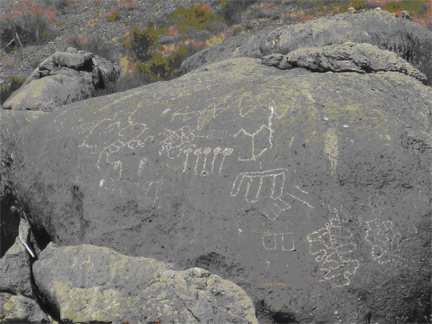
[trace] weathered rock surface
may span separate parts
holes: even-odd
[[[199,52],[185,60],[180,67],[180,74],[184,74],[203,66],[236,57],[246,57],[259,58],[272,54],[286,54],[297,49],[341,44],[346,42],[365,43],[377,46],[381,49],[392,51],[426,75],[428,79],[427,84],[432,85],[432,59],[430,54],[432,50],[432,32],[420,25],[405,19],[398,18],[386,11],[371,10],[357,14],[346,13],[333,16],[320,17],[316,20],[311,20],[296,24],[273,28],[237,36],[227,39],[222,43]],[[277,47],[273,46],[277,39]]]
[[[104,88],[107,82],[114,81],[120,74],[120,67],[105,59],[99,57],[87,52],[79,51],[73,48],[68,48],[67,52],[56,52],[42,62],[32,73],[23,85],[9,97],[3,105],[3,109],[24,110],[39,110],[49,112],[69,103],[89,98],[97,89]]]
[[[263,65],[259,59],[239,58],[217,63],[169,82],[161,82],[125,92],[72,104],[66,109],[53,112],[34,121],[21,130],[16,152],[18,193],[19,197],[28,197],[28,217],[33,229],[48,236],[59,245],[90,244],[109,247],[127,255],[151,257],[164,262],[172,262],[183,269],[198,265],[242,287],[253,299],[260,319],[276,323],[394,323],[397,316],[408,323],[422,320],[430,311],[430,281],[431,181],[431,124],[432,90],[414,78],[398,72],[358,73],[314,73],[302,68],[283,70]]]
[[[158,320],[162,323],[258,323],[252,301],[241,288],[203,269],[194,268],[183,271],[176,271],[168,264],[154,260],[140,257],[135,258],[122,255],[110,249],[87,245],[60,248],[50,244],[41,254],[39,260],[35,262],[33,268],[36,285],[53,307],[61,321],[83,322],[146,323]]]
[[[32,121],[46,113],[38,111],[22,111],[0,110],[0,144],[1,148],[0,157],[1,161],[0,176],[0,216],[1,227],[0,234],[0,257],[3,257],[7,250],[13,245],[18,234],[19,222],[19,215],[15,212],[11,211],[11,207],[15,205],[15,198],[12,192],[14,186],[11,182],[13,170],[13,151],[18,134],[20,129]]]
[[[3,145],[11,140],[16,139],[21,128],[22,128],[29,123],[34,120],[41,116],[45,115],[47,113],[40,111],[18,111],[4,110],[0,110],[0,120],[1,126],[0,133],[0,137],[2,149],[4,149]]]
[[[312,71],[323,72],[345,72],[374,73],[380,71],[389,71],[399,72],[408,75],[417,79],[424,83],[428,82],[426,76],[406,61],[400,58],[393,52],[380,50],[377,46],[373,46],[365,43],[359,44],[349,42],[342,45],[337,45],[309,48],[302,48],[291,52],[286,55],[278,54],[271,54],[262,58],[262,63],[270,66],[274,66],[280,69],[291,69],[297,67],[307,68]]]
[[[8,293],[4,293],[0,292],[1,307],[0,308],[0,321],[3,323],[18,323],[22,324],[33,323],[50,323],[49,319],[44,312],[40,309],[38,304],[32,299],[19,295],[12,295]]]

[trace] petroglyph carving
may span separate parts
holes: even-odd
[[[147,158],[143,158],[139,161],[138,174],[139,175],[140,175],[147,161]]]
[[[357,270],[359,266],[359,261],[355,258],[354,253],[356,249],[356,246],[353,242],[353,234],[341,225],[336,217],[331,219],[329,223],[325,224],[325,228],[320,229],[306,236],[310,246],[310,254],[315,256],[315,260],[322,265],[321,266],[320,270],[325,272],[324,278],[328,280],[336,279],[333,287],[349,286],[350,282],[350,278]]]
[[[201,174],[202,175],[204,176],[208,174],[208,172],[206,170],[207,155],[212,151],[210,147],[206,147],[206,149],[205,147],[203,151],[204,157],[203,168]]]
[[[246,158],[239,157],[238,161],[254,161],[264,153],[267,149],[272,147],[271,139],[272,133],[272,129],[265,125],[262,125],[258,130],[253,133],[248,132],[242,128],[239,132],[234,135],[234,137],[244,137],[244,142],[237,146],[246,151],[248,152],[244,155],[248,154],[250,157]],[[269,134],[265,134],[267,131]]]
[[[209,130],[204,134],[195,134],[196,139],[197,138],[216,139],[224,139],[229,136],[230,136],[230,133],[226,130]]]
[[[248,203],[256,203],[260,200],[268,200],[267,194],[270,193],[270,202],[266,203],[263,210],[264,214],[269,220],[273,220],[277,219],[282,211],[290,209],[291,207],[285,200],[286,195],[299,201],[313,209],[313,208],[309,203],[290,193],[284,193],[284,191],[287,169],[282,168],[273,170],[253,172],[244,172],[239,174],[234,181],[231,193],[231,196],[237,196],[241,191],[241,194]],[[263,184],[266,187],[263,191]],[[302,193],[306,193],[305,191],[301,191]]]
[[[195,148],[194,155],[198,156],[197,157],[195,165],[195,175],[197,175],[197,170],[200,156],[202,152],[202,149],[201,148],[197,148],[196,150]]]
[[[199,111],[187,112],[188,108],[182,109],[184,110],[179,110],[172,114],[172,123],[176,117],[180,117],[184,121],[191,120],[189,119],[196,118],[197,120],[197,130],[203,129],[205,125],[209,123],[212,118],[216,118],[219,115],[225,110],[229,109],[229,106],[220,108],[216,108],[216,104],[212,104],[209,108]]]
[[[392,221],[388,221],[380,222],[377,218],[366,222],[367,227],[365,239],[372,247],[371,253],[374,260],[381,264],[387,263],[397,258],[399,253],[400,245],[401,234],[395,231]]]
[[[111,118],[106,118],[100,121],[95,125],[93,126],[85,138],[83,143],[78,146],[79,147],[85,147],[96,150],[97,148],[97,144],[93,143],[92,142],[92,137],[96,134],[100,134],[104,136],[108,135],[116,130],[114,126],[115,125],[119,126],[119,123],[114,122],[118,116],[118,115],[119,114],[115,113],[114,117],[110,119]]]
[[[220,147],[216,147],[213,151],[213,157],[211,171],[213,174],[214,170],[214,163],[216,159],[217,154],[221,151],[221,148]]]
[[[99,187],[114,190],[113,183],[121,180],[124,167],[123,157],[129,154],[131,150],[135,150],[144,146],[148,140],[153,141],[154,137],[145,135],[147,128],[145,124],[135,122],[137,111],[142,107],[138,106],[135,110],[130,113],[126,112],[127,119],[124,119],[121,112],[116,112],[113,118],[105,118],[94,125],[89,131],[83,142],[79,147],[87,148],[93,151],[92,153],[98,155],[96,166],[103,174],[103,178],[99,183]],[[135,160],[132,167],[127,167],[126,169],[140,174],[143,166],[140,160],[139,165],[134,165],[138,162]]]
[[[200,156],[202,153],[204,156],[202,170],[200,173],[201,176],[206,176],[206,175],[215,173],[215,163],[218,159],[217,158],[218,154],[222,153],[222,159],[220,164],[218,173],[221,173],[225,158],[233,153],[233,148],[226,148],[222,151],[221,147],[217,147],[212,150],[210,146],[205,148],[198,148],[194,150],[190,148],[188,148],[182,152],[186,155],[185,161],[183,165],[183,172],[186,172],[189,158],[189,154],[193,152],[193,154],[197,156],[194,169],[195,175],[198,175]],[[213,156],[211,164],[211,170],[208,172],[207,167],[208,156],[213,152]]]
[[[293,251],[295,250],[293,233],[277,233],[273,234],[263,234],[262,239],[263,245],[266,250],[274,250],[289,251]]]
[[[146,182],[146,183],[143,189],[144,189],[144,194],[146,199],[149,199],[153,201],[153,207],[155,207],[156,202],[159,198],[158,193],[159,195],[159,191],[165,181],[161,178],[159,180],[153,181]]]
[[[169,157],[167,158],[173,159],[180,156],[183,151],[188,148],[195,147],[193,143],[195,136],[192,130],[191,131],[189,126],[184,126],[176,131],[172,131],[168,129],[164,129],[167,133],[166,139],[161,142],[162,146],[162,150],[159,151],[159,155],[162,155],[164,153]]]
[[[226,156],[228,156],[232,154],[234,150],[231,148],[225,148],[222,153],[223,156],[222,161],[219,168],[219,173],[221,173],[222,169]]]
[[[128,154],[129,154],[130,150],[135,150],[136,148],[145,146],[146,140],[153,140],[153,136],[149,136],[142,140],[138,138],[125,142],[118,140],[103,149],[100,154],[96,166],[104,172],[105,172],[107,176],[106,180],[116,181],[120,181],[122,177],[123,165],[122,158]],[[134,165],[133,170],[137,170],[139,176],[141,174],[143,167],[142,160],[138,161],[138,166]]]
[[[182,152],[186,154],[186,160],[185,158],[183,173],[186,171],[188,162],[189,154],[193,152],[193,149],[192,148],[188,148]]]
[[[272,143],[273,132],[272,125],[272,119],[274,115],[274,107],[272,106],[269,107],[270,113],[270,115],[268,121],[268,128],[270,131],[269,140],[270,144],[270,148],[272,148],[273,144]]]

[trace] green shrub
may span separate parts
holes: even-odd
[[[120,14],[117,12],[113,12],[111,13],[106,17],[108,21],[113,22],[119,19],[120,19]]]
[[[153,48],[157,41],[158,37],[156,31],[149,29],[141,30],[134,28],[129,32],[130,40],[131,41],[123,40],[123,47],[127,50],[127,54],[134,58],[136,61],[144,62],[150,59],[153,55],[148,51]]]
[[[190,44],[186,46],[180,46],[180,48],[177,52],[172,55],[168,57],[163,59],[163,63],[158,65],[151,65],[150,70],[155,76],[159,75],[162,80],[170,80],[179,76],[178,74],[180,66],[184,60],[191,56],[200,51],[204,48],[204,44],[200,46],[194,46]]]
[[[2,86],[0,89],[0,104],[3,105],[3,104],[10,96],[15,90],[19,89],[26,80],[27,79],[20,79],[17,77],[12,76],[9,80],[7,84]]]

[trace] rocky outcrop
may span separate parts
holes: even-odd
[[[18,323],[22,324],[33,323],[52,323],[49,318],[40,308],[36,301],[32,299],[19,295],[13,295],[8,293],[4,293],[0,292],[1,307],[0,308],[0,319],[2,323]]]
[[[21,219],[18,233],[15,243],[0,260],[0,322],[9,323],[49,323],[49,317],[40,307],[35,293],[31,284],[32,280],[31,261],[36,257],[29,241],[30,226],[25,219]]]
[[[426,76],[406,61],[400,58],[393,52],[380,50],[377,46],[373,46],[365,43],[359,44],[349,42],[342,45],[335,45],[322,47],[306,48],[302,48],[291,52],[286,55],[278,54],[272,54],[262,58],[262,63],[270,66],[274,66],[280,69],[292,69],[296,67],[300,67],[319,72],[346,72],[373,73],[383,71],[392,71],[406,74],[419,80],[424,83],[428,82]]]
[[[108,247],[128,256],[153,258],[182,269],[197,265],[241,287],[253,299],[259,320],[271,322],[323,323],[392,323],[397,315],[408,323],[422,320],[430,311],[430,287],[423,284],[430,279],[431,183],[431,123],[432,89],[414,78],[400,72],[359,73],[355,72],[315,73],[303,68],[283,70],[261,64],[261,59],[237,58],[210,65],[169,82],[160,82],[125,92],[71,104],[66,110],[56,111],[34,121],[21,130],[16,152],[18,197],[28,198],[28,219],[34,231],[47,233],[57,245],[89,244]],[[82,269],[89,269],[92,263],[83,263]]]
[[[53,54],[41,63],[29,77],[23,85],[9,97],[3,105],[3,109],[22,110],[39,110],[47,112],[55,110],[59,107],[77,101],[90,98],[97,89],[103,89],[108,82],[115,81],[120,74],[120,67],[105,59],[99,57],[87,52],[79,51],[73,48],[68,48],[66,52],[57,52]]]
[[[85,245],[61,248],[51,244],[41,254],[39,260],[35,262],[33,268],[36,285],[47,300],[62,322],[69,322],[158,323],[258,323],[252,302],[242,289],[230,282],[199,268],[194,268],[183,271],[176,271],[168,264],[141,257],[127,257],[107,248]]]
[[[346,42],[365,43],[377,46],[381,49],[394,52],[400,57],[411,63],[414,67],[424,73],[428,79],[427,84],[432,85],[432,63],[431,59],[432,45],[432,32],[418,24],[408,20],[398,18],[386,11],[372,10],[355,14],[347,13],[324,17],[295,24],[250,33],[229,38],[222,43],[197,53],[184,61],[180,68],[180,73],[184,74],[209,64],[237,57],[245,57],[260,58],[272,54],[280,54],[284,55],[301,48],[319,47],[333,45],[339,45]]]

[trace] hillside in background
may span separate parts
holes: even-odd
[[[168,0],[164,1],[156,0],[27,0],[14,1],[8,0],[0,3],[0,39],[1,43],[0,84],[3,84],[2,103],[6,100],[6,96],[22,84],[39,63],[56,51],[62,51],[71,46],[107,58],[120,64],[122,68],[122,77],[115,87],[101,91],[98,95],[122,91],[157,81],[175,78],[181,62],[196,52],[223,42],[226,38],[270,27],[292,24],[326,15],[333,15],[345,12],[352,6],[358,12],[379,7],[402,18],[402,11],[408,11],[414,22],[431,29],[431,0],[408,1],[404,0],[364,0],[342,1],[316,0],[284,0],[269,2],[254,0]]]

